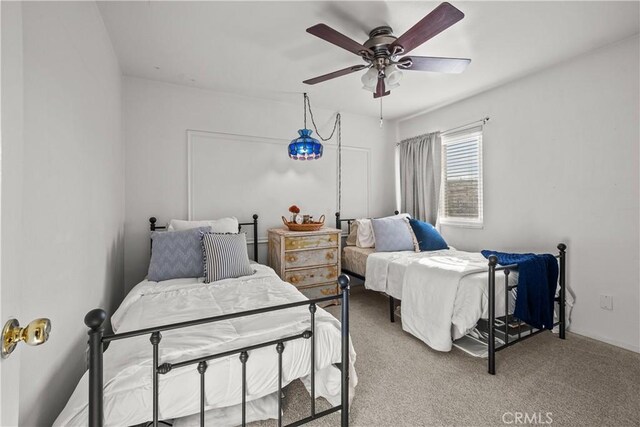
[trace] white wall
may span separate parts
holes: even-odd
[[[398,122],[398,139],[436,130],[443,130],[489,115],[491,119],[484,132],[484,229],[472,229],[443,226],[443,235],[452,246],[462,249],[534,250],[554,253],[556,244],[561,241],[568,243],[568,282],[576,297],[572,331],[639,352],[639,138],[639,42],[636,36],[443,108]],[[599,306],[599,294],[613,295],[613,311],[602,310]]]
[[[291,104],[270,101],[135,78],[125,77],[124,90],[126,165],[125,282],[128,289],[144,278],[148,267],[149,245],[148,218],[155,215],[162,223],[174,218],[187,218],[187,130],[191,129],[272,138],[293,139],[302,125],[302,95],[293,95]],[[343,145],[371,148],[371,186],[370,215],[381,215],[391,213],[394,207],[393,158],[393,126],[388,125],[381,130],[375,118],[343,113]],[[283,213],[296,199],[296,187],[294,181],[291,188],[273,188],[268,200],[282,207]],[[249,204],[259,214],[267,199],[245,201],[240,190],[235,200],[221,200],[228,215]],[[315,109],[314,113],[321,133],[327,135],[333,122],[332,112]],[[331,184],[314,190],[322,193],[335,194],[335,186]],[[229,171],[243,167],[243,160],[239,157],[236,163],[228,165]],[[261,223],[277,223],[278,219],[261,217]],[[217,182],[210,185],[233,185],[227,182]],[[348,181],[349,171],[344,169],[344,179]],[[364,215],[364,212],[352,212],[347,215]],[[327,219],[329,225],[334,224],[330,215]],[[251,185],[250,181],[240,185]]]
[[[82,320],[88,310],[99,306],[112,311],[123,297],[124,152],[121,122],[121,73],[96,4],[92,2],[23,2],[22,7],[23,75],[16,82],[23,97],[23,137],[3,141],[3,192],[21,191],[20,206],[13,206],[11,216],[6,217],[3,202],[3,230],[19,231],[19,243],[3,250],[13,251],[12,266],[20,270],[19,283],[3,283],[3,293],[7,286],[16,287],[21,297],[20,323],[25,324],[36,317],[49,317],[53,323],[50,340],[40,347],[32,348],[21,344],[11,358],[20,357],[20,388],[12,392],[19,394],[19,424],[25,426],[50,425],[63,407],[85,369],[86,328]],[[13,160],[18,161],[7,171],[4,166]]]

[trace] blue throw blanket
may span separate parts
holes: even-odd
[[[554,302],[558,275],[558,265],[555,257],[550,254],[537,255],[532,253],[524,254],[507,253],[483,250],[482,255],[487,258],[492,255],[497,256],[499,265],[506,265],[517,264],[519,275],[514,316],[534,327],[540,329],[553,329]]]

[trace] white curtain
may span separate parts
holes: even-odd
[[[399,145],[399,164],[401,207],[401,211],[408,213],[414,218],[425,221],[437,226],[437,219],[440,193],[441,171],[441,141],[440,132],[429,133],[401,141]]]

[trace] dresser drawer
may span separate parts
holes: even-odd
[[[338,287],[335,283],[333,284],[327,284],[316,286],[299,289],[299,291],[305,295],[309,299],[314,299],[332,295],[338,295]],[[333,304],[330,300],[327,304]],[[334,301],[338,302],[339,300],[337,299]]]
[[[331,248],[327,249],[323,249],[300,251],[290,252],[284,253],[285,269],[300,267],[334,264],[337,262],[338,252],[337,248]]]
[[[333,281],[337,281],[338,274],[338,270],[337,266],[324,266],[326,267],[321,267],[306,269],[291,271],[286,271],[284,280],[298,287],[301,287]]]
[[[305,249],[329,247],[338,247],[338,233],[332,233],[330,234],[304,236],[291,236],[285,237],[285,250]]]

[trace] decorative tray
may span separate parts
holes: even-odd
[[[321,214],[320,220],[317,222],[304,223],[300,224],[292,222],[287,221],[287,220],[283,215],[282,220],[285,226],[287,226],[290,231],[297,231],[301,232],[310,231],[316,231],[322,228],[324,225],[325,216]]]

